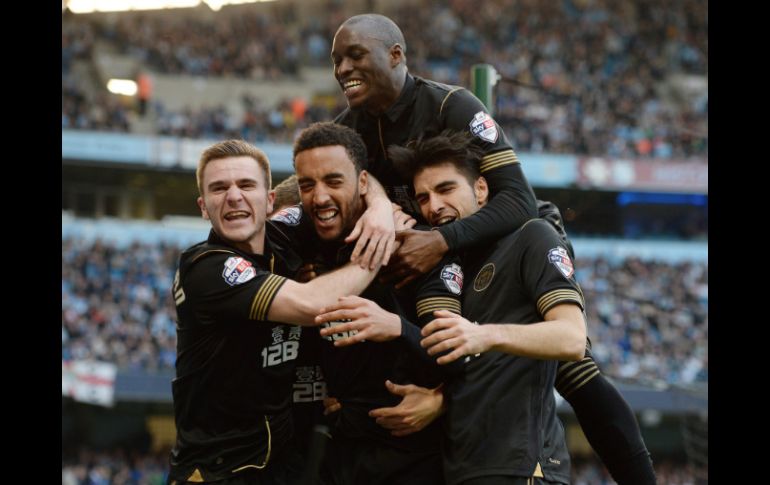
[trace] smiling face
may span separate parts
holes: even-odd
[[[214,230],[220,237],[239,249],[253,254],[262,254],[264,248],[265,222],[267,215],[272,209],[274,194],[269,192],[264,172],[255,159],[249,156],[235,156],[209,160],[201,171],[201,196],[197,201],[204,218],[210,221]]]
[[[295,165],[300,193],[304,211],[311,216],[317,233],[322,240],[329,241],[339,240],[350,233],[364,210],[362,197],[367,192],[367,173],[363,171],[357,175],[355,167],[344,147],[340,145],[331,145],[312,148],[297,153],[295,157]]]
[[[334,74],[342,89],[350,108],[362,108],[375,115],[384,112],[397,100],[403,85],[405,69],[398,66],[403,66],[403,48],[397,44],[389,48],[382,41],[368,34],[363,23],[349,25],[345,23],[337,32],[334,38],[331,56],[334,68]]]
[[[413,180],[415,191],[415,196],[423,216],[432,226],[439,226],[471,215],[478,211],[487,201],[488,191],[486,180],[482,177],[471,183],[466,176],[459,171],[453,163],[446,162],[424,168],[416,173]]]

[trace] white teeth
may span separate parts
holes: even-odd
[[[242,211],[235,211],[237,212],[232,212],[228,213],[224,216],[226,220],[231,220],[237,218],[248,217],[248,212]]]
[[[441,218],[437,221],[436,225],[442,225],[446,223],[454,221],[454,216],[446,216]]]
[[[363,83],[359,80],[352,80],[344,83],[343,86],[346,90],[353,87],[357,87]]]
[[[316,215],[319,220],[325,221],[329,220],[336,216],[338,212],[336,209],[328,209],[326,210],[316,211]]]

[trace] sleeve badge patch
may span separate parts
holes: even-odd
[[[566,278],[570,278],[574,273],[574,267],[566,249],[559,246],[548,251],[548,259]]]
[[[476,113],[470,123],[470,130],[472,134],[490,143],[495,143],[498,138],[498,130],[495,122],[490,115],[483,111]]]
[[[224,262],[224,269],[222,274],[223,278],[228,285],[233,286],[244,283],[252,279],[256,276],[256,271],[251,262],[248,261],[241,257],[231,256]]]
[[[281,222],[286,224],[290,226],[297,226],[300,222],[302,213],[301,206],[298,205],[294,206],[288,207],[279,211],[270,218],[270,220]]]
[[[462,291],[463,281],[463,273],[461,267],[454,263],[453,264],[444,266],[440,274],[440,277],[449,291],[453,294],[460,295]]]

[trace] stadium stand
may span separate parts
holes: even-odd
[[[400,24],[408,42],[408,60],[411,72],[436,80],[468,86],[469,66],[482,61],[494,65],[502,77],[496,92],[496,117],[519,151],[644,158],[704,159],[708,156],[707,17],[699,0],[672,3],[659,0],[609,2],[572,0],[558,3],[506,0],[442,2],[423,0],[416,5],[395,3],[383,10]],[[335,87],[329,91],[328,56],[330,39],[340,21],[352,13],[343,2],[333,2],[322,21],[311,15],[302,15],[293,3],[257,10],[226,8],[214,15],[143,13],[119,16],[116,22],[95,15],[84,19],[64,15],[62,63],[70,64],[74,58],[96,61],[96,50],[116,58],[125,58],[163,78],[177,80],[178,90],[207,81],[247,79],[253,84],[279,89],[289,80],[301,79],[318,66],[325,67],[326,82],[319,88],[316,75],[305,89],[306,112],[275,106],[293,102],[294,97],[264,96],[256,103],[238,99],[212,106],[167,107],[160,92],[153,103],[151,133],[198,137],[219,137],[235,133],[249,140],[291,141],[296,130],[317,119],[328,119],[339,111],[340,96]],[[73,110],[70,92],[62,107],[62,127],[125,130],[124,121],[105,122],[103,112],[112,113],[118,109],[101,94],[88,102],[103,108]],[[314,92],[328,97],[322,100],[307,94]]]

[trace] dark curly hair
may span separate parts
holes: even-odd
[[[366,169],[368,164],[366,147],[360,135],[351,128],[332,122],[316,122],[301,131],[294,143],[293,150],[293,160],[296,160],[297,154],[307,150],[320,147],[340,145],[344,147],[348,155],[354,164],[357,174]]]

